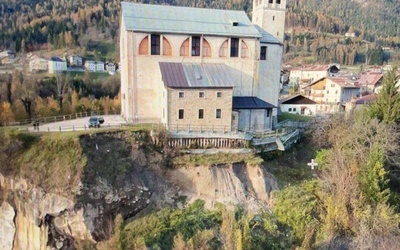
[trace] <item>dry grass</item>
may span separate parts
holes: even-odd
[[[219,154],[203,155],[185,155],[177,157],[173,159],[173,167],[193,166],[210,165],[227,164],[240,163],[245,163],[251,165],[257,165],[262,163],[262,159],[256,155],[252,154],[231,154],[217,153]]]

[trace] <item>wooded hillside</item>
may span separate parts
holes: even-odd
[[[286,24],[286,37],[285,52],[289,54],[289,59],[298,56],[300,51],[310,52],[304,57],[311,56],[314,61],[328,60],[346,64],[352,64],[356,62],[366,61],[365,57],[368,49],[378,49],[378,63],[385,59],[381,50],[382,45],[396,50],[400,50],[400,2],[395,0],[367,0],[363,1],[355,0],[351,1],[343,0],[332,1],[324,0],[288,0]],[[115,39],[118,34],[120,9],[120,0],[32,0],[0,0],[0,49],[11,49],[17,52],[32,51],[46,48],[50,50],[59,48],[86,47],[90,41]],[[199,7],[244,10],[251,17],[252,5],[252,0],[218,0],[214,1],[206,0],[142,0],[143,3]],[[346,32],[355,33],[358,39],[344,41],[343,37]],[[327,34],[340,35],[340,37],[327,37],[328,41],[315,43],[314,41],[326,39]],[[359,48],[364,40],[372,45],[367,48]]]

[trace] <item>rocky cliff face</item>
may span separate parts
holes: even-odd
[[[129,140],[116,134],[82,135],[79,140],[83,155],[87,158],[85,168],[79,182],[71,189],[68,195],[55,189],[47,190],[29,181],[29,179],[16,176],[4,176],[0,174],[0,233],[0,249],[75,249],[78,242],[84,241],[94,244],[111,236],[114,218],[120,213],[124,219],[131,218],[149,206],[159,208],[166,206],[182,206],[197,199],[205,200],[208,207],[212,208],[217,202],[228,205],[245,204],[251,209],[256,210],[268,207],[270,191],[278,188],[275,179],[261,166],[249,166],[241,163],[229,165],[204,166],[170,169],[163,167],[163,155],[145,146],[139,138]],[[64,178],[75,178],[75,176],[67,176]]]

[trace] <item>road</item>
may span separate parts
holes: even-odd
[[[60,131],[64,132],[73,131],[78,131],[88,129],[88,123],[89,117],[84,117],[86,118],[82,118],[76,119],[63,121],[45,124],[39,126],[39,131],[53,132]],[[105,121],[102,125],[102,127],[117,127],[122,124],[126,124],[126,121],[119,115],[105,115],[101,117],[103,117]],[[28,130],[34,132],[35,130],[33,126],[29,126]]]

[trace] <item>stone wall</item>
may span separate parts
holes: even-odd
[[[169,88],[167,92],[168,94],[168,108],[166,112],[168,116],[168,125],[181,125],[202,126],[207,127],[210,131],[214,125],[218,131],[223,131],[221,130],[230,131],[231,130],[232,108],[232,88],[217,88],[203,89],[199,88],[193,89],[173,89]],[[179,119],[178,114],[178,109],[184,109],[184,119]],[[199,119],[199,109],[204,109],[204,119]],[[216,109],[221,109],[222,115],[218,120],[216,117]],[[179,92],[184,92],[184,98],[179,98]],[[204,92],[204,98],[199,98],[199,92]],[[222,96],[217,98],[217,92],[221,92]]]

